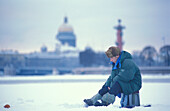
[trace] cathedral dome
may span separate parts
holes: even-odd
[[[66,16],[64,19],[64,24],[63,24],[59,27],[58,32],[73,32],[73,30],[72,26],[68,24],[68,20]]]
[[[64,24],[60,26],[58,30],[58,32],[73,32],[73,28],[69,25],[68,24]]]
[[[76,47],[76,37],[73,31],[73,28],[68,24],[67,23],[68,21],[66,16],[64,19],[64,23],[60,26],[58,30],[58,34],[56,35],[56,39],[58,39],[61,43],[62,45],[67,44],[70,46]]]

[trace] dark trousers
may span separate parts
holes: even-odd
[[[114,94],[116,96],[120,93],[122,93],[122,90],[120,84],[117,82],[114,83],[116,84],[113,84],[112,88],[111,86],[109,91],[108,86],[105,86],[105,85],[100,89],[98,93],[102,96],[108,92],[111,94]]]

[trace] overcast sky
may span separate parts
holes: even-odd
[[[121,18],[122,24],[127,28],[123,32],[123,40],[125,43],[123,49],[131,52],[134,50],[142,50],[146,46],[150,45],[155,47],[158,52],[160,48],[164,43],[162,39],[165,36],[165,44],[170,44],[170,0],[0,0],[0,50],[9,49],[17,50],[22,53],[25,52],[29,52],[40,51],[40,47],[43,45],[46,45],[50,51],[55,50],[56,36],[58,32],[58,28],[63,24],[63,20],[64,16],[68,16],[68,22],[73,28],[75,34],[77,38],[77,49],[84,50],[86,46],[90,46],[97,51],[104,51],[110,46],[115,45],[116,37],[116,30],[112,28],[118,24],[117,20]]]

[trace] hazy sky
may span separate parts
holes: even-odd
[[[163,42],[162,37],[165,37],[165,44],[170,44],[170,0],[0,0],[0,50],[9,49],[17,50],[20,52],[30,52],[39,51],[42,44],[46,45],[50,51],[55,50],[56,36],[58,32],[58,28],[63,24],[63,17],[67,15],[69,24],[74,28],[74,32],[77,38],[77,47],[81,50],[85,50],[83,49],[87,46],[93,47],[92,48],[97,51],[101,50],[103,51],[107,49],[110,45],[115,45],[116,37],[116,30],[112,28],[118,24],[117,20],[122,18],[122,24],[127,28],[123,31],[124,33],[123,40],[125,43],[123,47],[124,49],[129,51],[138,50],[142,50],[145,46],[150,45],[155,47],[158,51],[161,46],[162,48]]]

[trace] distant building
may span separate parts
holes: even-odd
[[[42,70],[43,69],[49,69],[47,70],[50,74],[50,70],[53,69],[56,71],[58,71],[60,73],[68,73],[72,71],[72,69],[79,66],[79,52],[77,48],[76,47],[76,37],[73,31],[73,28],[69,25],[68,24],[68,19],[66,16],[64,19],[64,23],[60,26],[58,30],[58,34],[56,36],[56,43],[55,50],[53,51],[48,51],[48,49],[44,44],[41,48],[41,52],[36,52],[25,55],[25,66],[31,68],[38,68]]]
[[[41,48],[41,52],[44,53],[48,51],[48,49],[44,44]]]
[[[9,51],[11,52],[7,51],[0,51],[0,73],[1,73],[0,75],[14,75],[19,71],[15,69],[19,69],[21,67],[25,67],[25,59],[24,55],[17,53],[19,52],[15,52]]]
[[[55,50],[53,51],[48,51],[48,50],[47,46],[43,45],[40,50],[40,52],[36,52],[25,54],[19,54],[19,53],[15,51],[16,52],[9,50],[11,51],[1,51],[0,54],[0,75],[6,74],[15,75],[39,75],[52,74],[53,72],[61,74],[66,73],[71,73],[73,68],[79,67],[79,51],[76,47],[76,37],[73,31],[73,28],[69,25],[68,24],[68,20],[66,16],[64,19],[64,24],[59,27],[57,36],[56,37],[57,41],[56,42]]]
[[[57,44],[57,45],[59,48],[54,51],[47,51],[45,46],[44,45],[41,49],[41,52],[37,52],[31,53],[25,55],[25,66],[31,68],[35,69],[37,68],[42,70],[47,69],[48,73],[53,73],[51,72],[54,68],[54,70],[59,72],[60,74],[67,73],[71,73],[72,69],[78,67],[79,65],[79,52],[77,48],[70,46],[69,47],[66,43],[65,45]]]
[[[25,65],[25,59],[24,55],[17,53],[10,53],[2,52],[4,53],[0,52],[0,68],[6,67],[7,66],[11,66],[15,68],[24,67]]]
[[[64,23],[60,26],[58,30],[58,34],[56,35],[56,39],[58,39],[61,43],[62,45],[67,44],[70,46],[76,47],[76,37],[74,33],[73,29],[68,23],[68,19],[66,16],[64,19]]]

